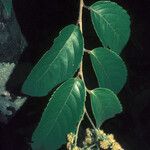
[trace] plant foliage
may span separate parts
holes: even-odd
[[[99,1],[95,3],[90,7],[91,13],[92,22],[94,26],[94,28],[96,32],[104,47],[107,47],[111,49],[117,53],[120,53],[126,44],[129,38],[130,32],[130,19],[126,11],[121,7],[115,3],[114,2],[106,1]]]
[[[33,69],[27,78],[23,86],[22,90],[25,94],[33,96],[43,96],[47,95],[49,91],[59,84],[62,83],[53,94],[42,116],[38,126],[34,132],[32,138],[33,142],[32,146],[33,150],[41,150],[39,149],[47,150],[51,149],[54,150],[58,149],[66,140],[67,133],[72,132],[77,133],[73,138],[73,134],[69,134],[67,148],[70,150],[73,148],[77,148],[77,139],[80,125],[84,115],[86,114],[94,129],[96,128],[90,117],[89,117],[85,102],[86,96],[86,92],[90,95],[93,114],[95,118],[97,129],[101,126],[104,121],[113,117],[122,111],[122,107],[116,94],[120,92],[126,82],[127,74],[127,70],[124,62],[118,54],[119,54],[129,39],[130,31],[130,19],[126,11],[116,3],[108,1],[98,1],[89,7],[84,5],[82,0],[80,0],[80,8],[78,25],[69,25],[62,30],[59,35],[54,41],[54,43],[50,50],[46,52]],[[92,22],[95,30],[99,38],[102,43],[103,47],[95,48],[92,50],[84,50],[84,45],[82,31],[82,8],[84,7],[90,10]],[[82,66],[82,60],[83,52],[88,52],[99,84],[99,87],[93,90],[89,90],[84,83],[84,80]],[[81,65],[76,77],[72,78],[79,67]],[[97,133],[97,130],[93,131]]]
[[[90,56],[92,63],[94,69],[97,77],[98,81],[100,87],[108,88],[112,90],[116,93],[119,93],[122,88],[124,85],[126,81],[127,73],[126,67],[123,61],[120,56],[117,55],[117,54],[110,50],[105,48],[96,48],[90,52]]]
[[[33,141],[35,141],[32,146],[34,147],[32,148],[36,150],[41,149],[56,149],[65,142],[67,133],[70,132],[74,132],[76,128],[77,123],[78,123],[82,116],[84,111],[85,89],[83,81],[75,78],[76,79],[70,79],[68,80],[60,86],[52,96],[44,112],[43,113],[42,118],[36,130],[33,135]]]
[[[62,30],[59,35],[55,40],[53,45],[50,50],[46,52],[44,56],[41,58],[28,77],[23,86],[22,91],[27,94],[33,96],[43,96],[47,95],[49,91],[55,87],[58,84],[68,79],[73,76],[75,72],[79,67],[79,65],[81,61],[83,53],[83,38],[78,26],[74,25],[69,25]]]
[[[122,107],[117,97],[111,90],[103,88],[98,88],[91,91],[92,94],[91,95],[91,102],[94,116],[96,120],[96,123],[98,127],[101,126],[104,121],[113,117],[115,116],[113,115],[120,113],[122,111]]]

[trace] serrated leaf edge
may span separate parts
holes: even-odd
[[[116,101],[118,106],[119,106],[120,109],[120,112],[117,113],[112,115],[109,119],[114,118],[117,114],[121,113],[123,111],[123,108],[116,94],[111,90],[107,88],[101,88],[99,87],[99,88],[95,88],[95,89],[91,90],[91,94],[90,95],[93,95],[93,96],[98,97],[96,96],[95,91],[97,91],[97,90],[106,90],[109,91],[117,99]],[[95,112],[93,111],[92,99],[90,98],[91,99],[92,113],[93,113],[94,117],[95,118],[95,121],[96,119],[95,116],[96,116]],[[104,120],[99,126],[101,126],[105,122]],[[107,119],[108,120],[108,119]],[[97,121],[96,121],[97,122]],[[98,126],[98,125],[97,126]]]
[[[110,92],[117,100],[119,107],[120,105],[121,111],[121,113],[123,109],[120,101],[119,100],[119,99],[115,93],[111,90],[107,88],[103,88],[99,87],[100,88],[96,88],[91,91],[92,94],[96,96],[95,91],[98,90],[106,90]]]
[[[102,15],[98,13],[96,12],[98,11],[96,11],[92,8],[93,6],[98,4],[101,3],[101,4],[106,3],[110,3],[120,8],[121,10],[122,8],[122,10],[127,17],[128,17],[129,25],[130,27],[130,18],[126,10],[122,7],[116,3],[111,1],[98,1],[96,2],[89,7],[89,10],[92,12],[95,12],[98,16],[102,16],[101,17],[106,23],[106,24],[110,25],[109,26],[113,31],[116,35],[120,37],[120,36],[117,31],[117,29],[115,29],[112,27],[110,22],[108,22],[106,18]],[[97,35],[100,39],[102,41],[102,45],[107,48],[109,47],[107,46],[106,46],[103,44],[104,42],[99,36],[95,27],[92,17],[92,13],[91,14],[91,18],[94,29],[95,30]],[[130,37],[130,32],[132,31],[129,31],[129,35]],[[124,38],[124,34],[120,34],[123,36]],[[126,44],[128,42],[127,40]],[[129,40],[129,37],[128,38]]]
[[[72,25],[68,25],[71,26],[73,25],[74,26],[74,29],[67,40],[66,41],[61,49],[58,53],[53,60],[49,65],[49,66],[45,72],[43,73],[45,74],[41,74],[43,75],[35,82],[37,83],[41,80],[43,76],[49,71],[49,69],[51,66],[59,56],[62,51],[63,51],[66,44],[76,29],[77,27],[79,29],[79,27],[75,25],[72,24]],[[58,36],[59,37],[55,38],[54,42],[58,39],[61,34],[62,36],[62,31],[60,31]],[[46,52],[44,55],[47,54]],[[76,71],[78,69],[77,67]],[[83,57],[83,52],[82,55]],[[42,59],[44,56],[41,58]],[[68,27],[69,26],[67,26],[67,27]],[[79,30],[79,31],[80,31],[81,30]],[[83,40],[83,37],[82,38]],[[49,51],[48,50],[48,52],[49,52]]]
[[[74,82],[71,89],[70,90],[68,97],[67,97],[65,102],[64,105],[65,105],[74,87],[74,85],[77,80],[81,80],[83,83],[84,84],[84,82],[82,80],[78,78],[71,78],[69,79],[60,85],[54,92],[49,100],[47,105],[44,110],[43,113],[48,109],[49,102],[53,99],[53,97],[58,90],[67,82],[70,80],[74,80]],[[54,127],[55,123],[53,123],[53,125],[49,131],[50,132],[46,132],[48,133],[44,136],[47,137]],[[86,94],[85,85],[84,85],[84,89],[85,96],[86,98]],[[81,114],[80,118],[79,116],[79,120],[78,123],[82,117],[83,114]],[[56,122],[58,118],[59,117],[57,117],[54,122]],[[34,139],[34,135],[33,133],[32,139]],[[83,107],[83,113],[84,111],[84,105]],[[37,127],[38,127],[41,121],[40,121]],[[62,107],[61,112],[63,109]],[[85,103],[85,98],[84,101]],[[60,115],[60,112],[59,113]]]
[[[114,55],[119,59],[120,59],[125,69],[126,76],[125,77],[125,81],[124,85],[127,81],[128,71],[124,61],[117,53],[110,49],[105,47],[96,47],[98,48],[94,48],[91,52],[90,50],[89,54],[94,56],[96,59],[101,65],[105,73],[105,74],[107,77],[109,81],[110,86],[112,87],[112,85],[110,81],[111,81],[104,67],[103,68],[103,64],[98,60],[96,55],[94,53],[95,50],[102,48],[107,50]],[[94,68],[94,73],[96,74],[96,78],[97,76],[97,74]],[[125,86],[123,85],[121,89],[120,90]],[[93,69],[94,67],[92,62]],[[98,81],[98,78],[97,79]]]

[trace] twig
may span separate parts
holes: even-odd
[[[75,137],[75,147],[77,145],[78,137],[80,126],[85,114],[85,112],[83,112],[82,116],[78,124]]]
[[[79,15],[77,24],[79,25],[81,33],[83,33],[82,22],[82,15],[83,11],[84,1],[82,0],[80,0]],[[75,145],[77,145],[78,135],[80,126],[83,119],[84,118],[85,110],[84,113],[83,113],[81,118],[78,124],[76,134],[75,141]],[[81,60],[80,68],[78,74],[78,75],[84,82],[83,71],[83,63]]]
[[[83,51],[89,54],[91,51],[91,50],[84,49],[86,50]]]
[[[83,33],[82,20],[83,11],[84,1],[82,0],[80,0],[80,4],[79,13],[78,22],[80,29],[81,33]],[[84,82],[83,69],[83,63],[81,60],[80,68],[78,74],[78,75]]]
[[[87,111],[85,107],[85,113],[91,124],[94,129],[96,130],[96,128],[94,124]]]

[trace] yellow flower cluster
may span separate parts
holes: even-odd
[[[100,140],[99,145],[102,149],[107,150],[105,149],[118,150],[123,150],[123,149],[118,142],[116,142],[115,138],[114,140],[114,135],[112,134],[108,134],[104,133],[104,131],[99,129],[95,131],[97,132],[96,133]]]
[[[92,133],[90,129],[88,127],[86,130],[86,136],[91,137],[92,135]]]
[[[101,149],[106,150],[110,149],[111,150],[123,150],[123,149],[118,142],[116,142],[115,138],[114,140],[114,135],[112,134],[106,134],[103,130],[97,129],[96,130],[87,128],[86,131],[85,141],[83,143],[85,150],[91,150],[91,147],[95,148],[93,147],[99,146]],[[80,150],[83,148],[78,147],[75,143],[75,134],[71,133],[70,132],[67,136],[68,143],[67,144],[67,150]]]
[[[92,133],[90,129],[88,128],[87,127],[86,131],[85,144],[88,145],[92,144]]]
[[[76,146],[75,147],[74,146],[72,150],[80,150],[80,148]]]
[[[80,147],[75,146],[74,142],[75,140],[75,134],[73,134],[72,132],[68,134],[67,137],[67,142],[68,140],[67,145],[67,147],[66,145],[67,150],[81,150]]]
[[[66,146],[67,150],[71,150],[72,149],[72,145],[73,145],[75,138],[75,136],[72,132],[68,134],[67,137],[67,141],[68,141]]]
[[[73,144],[75,137],[75,136],[72,132],[67,135],[67,139],[69,143]]]
[[[110,143],[114,143],[115,142],[114,135],[112,134],[108,134],[107,136],[107,140],[108,139]]]
[[[110,146],[110,144],[108,140],[102,140],[104,141],[100,141],[100,147],[105,150],[106,148],[107,150]]]
[[[118,142],[114,142],[111,147],[112,150],[123,150],[123,149]]]
[[[105,137],[106,135],[107,134],[103,132],[105,131],[98,129],[96,131],[97,136],[100,137]]]
[[[67,146],[67,150],[81,150],[81,148],[77,146],[75,146],[71,145],[68,141]]]

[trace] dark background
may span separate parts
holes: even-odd
[[[131,36],[129,41],[121,55],[127,66],[128,70],[128,80],[125,86],[120,93],[119,97],[124,109],[123,113],[105,122],[102,127],[106,132],[114,134],[125,150],[149,150],[150,144],[150,78],[150,55],[149,51],[150,35],[149,29],[150,7],[150,0],[144,0],[140,1],[136,0],[116,0],[114,1],[123,6],[128,12],[131,17]],[[59,31],[65,26],[72,23],[77,23],[79,0],[57,0],[53,1],[49,0],[13,0],[13,3],[17,19],[21,27],[22,32],[27,41],[28,45],[21,57],[18,64],[35,64],[44,53],[44,52],[48,50],[52,44],[53,40],[58,34]],[[0,150],[25,150],[29,149],[33,130],[35,129],[44,108],[47,103],[49,96],[42,98],[29,98],[25,104],[12,120],[1,128],[0,143]],[[86,48],[91,49],[101,45],[93,29],[92,28],[89,13],[86,9],[84,12],[85,17],[83,23],[84,28],[85,46]],[[84,65],[85,77],[87,81],[87,85],[89,89],[97,87],[97,82],[87,55],[83,56],[85,61]],[[26,68],[20,68],[17,66],[14,72],[14,79],[16,73],[22,75],[23,73],[23,78],[21,82],[25,80],[32,67]],[[90,5],[97,0],[85,0],[85,5]],[[89,123],[85,121],[83,126],[88,126]]]

